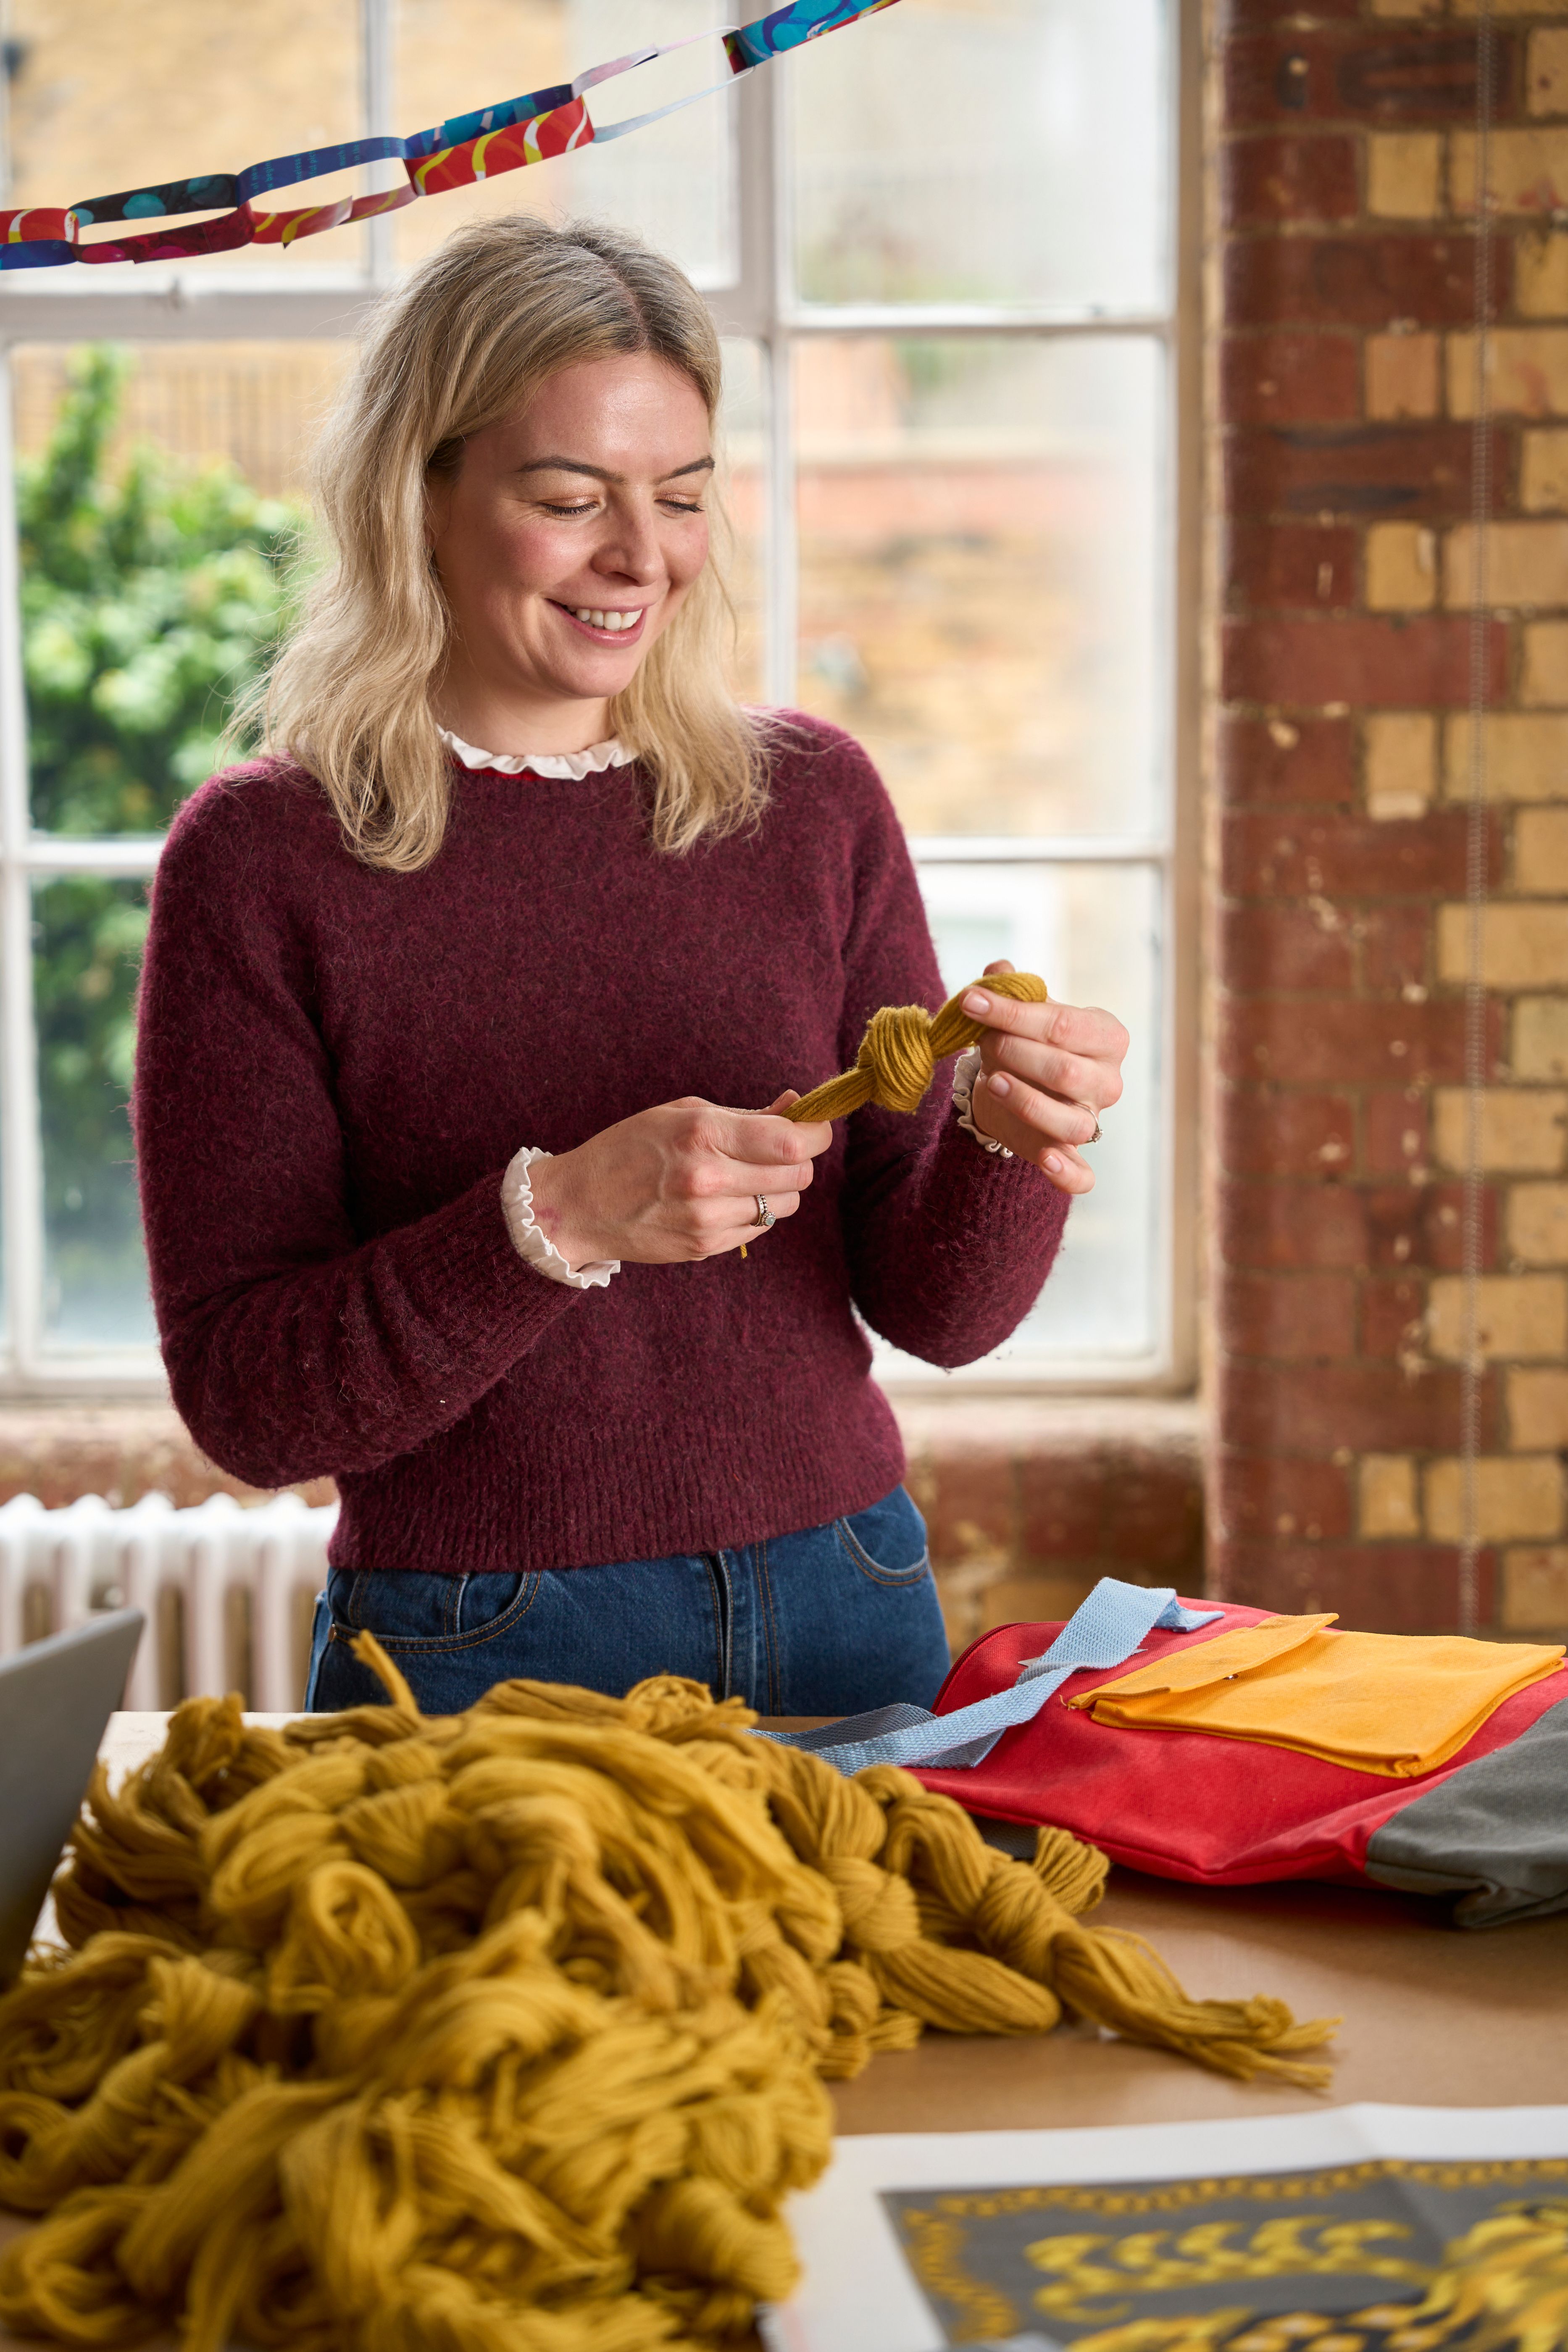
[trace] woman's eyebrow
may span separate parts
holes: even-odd
[[[542,470],[560,471],[582,474],[611,485],[621,485],[626,477],[585,462],[561,457],[550,457],[523,464],[517,470],[521,475]],[[698,458],[658,478],[660,481],[676,479],[694,473],[712,471],[716,462],[710,455]]]

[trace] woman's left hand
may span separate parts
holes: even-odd
[[[1099,1136],[1099,1114],[1117,1102],[1122,1092],[1121,1068],[1130,1040],[1124,1026],[1106,1011],[1053,1003],[1026,1004],[981,989],[966,992],[961,1007],[986,1027],[979,1043],[983,1066],[973,1089],[970,1115],[979,1130],[1039,1167],[1052,1183],[1068,1194],[1088,1193],[1095,1178],[1079,1149]],[[1005,960],[987,964],[986,973],[1012,971],[1013,966]]]

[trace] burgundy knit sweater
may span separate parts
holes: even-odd
[[[332,1561],[344,1568],[485,1572],[580,1565],[735,1546],[862,1509],[900,1479],[904,1454],[858,1317],[904,1350],[946,1367],[979,1358],[1012,1331],[1037,1296],[1060,1240],[1067,1202],[1034,1166],[984,1152],[959,1126],[942,1078],[914,1118],[868,1108],[839,1124],[796,1214],[740,1255],[678,1265],[626,1265],[606,1288],[583,1291],[541,1277],[514,1250],[500,1203],[503,1170],[525,1142],[561,1153],[637,1110],[685,1095],[752,1108],[847,1067],[875,1007],[943,997],[909,853],[887,794],[865,754],[841,732],[804,719],[799,746],[776,759],[772,803],[758,830],[671,857],[647,845],[644,772],[622,765],[573,782],[458,771],[448,836],[434,864],[410,876],[368,869],[346,852],[323,795],[301,770],[270,761],[215,777],[179,814],[158,867],[142,993],[134,1124],[154,1300],[174,1402],[201,1447],[231,1472],[264,1488],[331,1474],[342,1497]]]

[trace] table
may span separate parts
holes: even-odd
[[[1331,2086],[1326,2094],[1216,2077],[1173,2055],[1102,2038],[1091,2028],[1066,2026],[1036,2042],[1004,2042],[929,2034],[913,2052],[879,2056],[857,2081],[831,2086],[839,2130],[846,2133],[998,2129],[1177,2121],[1298,2112],[1363,2100],[1450,2106],[1568,2104],[1568,1915],[1479,1932],[1450,1928],[1439,1906],[1387,1892],[1304,1885],[1202,1891],[1116,1868],[1093,1921],[1145,1935],[1194,1997],[1279,1996],[1300,2017],[1341,2014]],[[103,1752],[111,1766],[124,1766],[157,1745],[164,1717],[113,1717]],[[149,2339],[145,2352],[177,2352],[173,2336]],[[21,2225],[0,2215],[0,2243]],[[0,2348],[20,2345],[0,2328]]]
[[[1029,2044],[929,2036],[913,2052],[877,2061],[859,2080],[833,2087],[843,2132],[1018,2128],[1243,2116],[1361,2101],[1458,2106],[1568,2104],[1568,1916],[1475,1932],[1447,1927],[1440,1906],[1410,1895],[1304,1884],[1203,1891],[1115,1868],[1093,1923],[1134,1930],[1148,1938],[1194,1997],[1271,1995],[1286,2000],[1299,2018],[1340,2014],[1344,2021],[1323,2055],[1335,2061],[1327,2094],[1215,2076],[1171,2054],[1102,2039],[1091,2029],[1068,2026]]]

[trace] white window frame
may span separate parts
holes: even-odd
[[[720,332],[754,341],[763,364],[767,467],[763,688],[770,701],[792,703],[796,694],[797,595],[791,362],[797,339],[882,332],[1047,339],[1128,336],[1158,341],[1168,357],[1170,483],[1164,531],[1165,680],[1173,771],[1169,819],[1148,836],[911,837],[919,868],[979,862],[1140,864],[1158,870],[1163,896],[1162,1121],[1152,1347],[1137,1360],[1019,1360],[929,1378],[900,1364],[891,1386],[1179,1392],[1194,1381],[1196,1151],[1196,789],[1198,680],[1198,97],[1201,65],[1198,0],[1172,0],[1173,299],[1170,310],[1139,315],[972,304],[805,304],[795,296],[790,214],[787,59],[747,77],[734,93],[737,282],[705,289]],[[50,1350],[44,1344],[43,1176],[33,987],[33,884],[62,874],[140,879],[154,872],[162,836],[56,837],[31,827],[22,662],[10,354],[16,345],[352,339],[393,270],[390,219],[363,228],[358,267],[300,277],[281,268],[146,268],[130,286],[80,268],[43,287],[23,273],[0,275],[0,1211],[4,1220],[5,1329],[0,1334],[0,1395],[148,1396],[167,1392],[156,1358],[149,1349]],[[362,121],[366,132],[390,127],[394,0],[361,0]],[[897,23],[846,37],[897,38]]]

